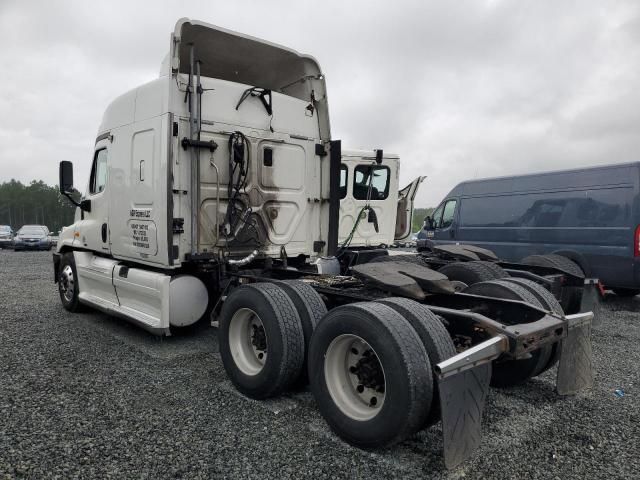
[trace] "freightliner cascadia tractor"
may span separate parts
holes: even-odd
[[[466,459],[479,444],[482,411],[489,386],[504,387],[521,383],[555,367],[558,394],[572,394],[592,385],[590,330],[593,314],[585,307],[593,296],[593,286],[564,272],[544,267],[536,273],[503,270],[486,251],[458,245],[444,261],[427,264],[416,255],[395,256],[376,246],[409,236],[412,202],[419,180],[398,193],[398,159],[381,151],[342,153],[340,141],[331,136],[325,78],[316,59],[287,48],[197,21],[182,19],[176,24],[159,78],[121,95],[108,106],[96,137],[89,182],[82,196],[74,188],[71,162],[60,163],[60,190],[77,206],[75,223],[62,231],[53,260],[61,301],[71,313],[88,306],[132,321],[154,333],[166,335],[200,321],[216,321],[221,359],[232,383],[246,396],[258,399],[277,396],[299,382],[308,382],[319,409],[334,432],[349,443],[364,448],[386,447],[442,421],[445,464],[451,468]],[[568,284],[579,290],[580,313],[566,314],[550,287],[557,284],[558,292]]]

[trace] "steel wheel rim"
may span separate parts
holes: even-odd
[[[239,370],[244,374],[250,376],[254,376],[260,373],[264,367],[267,359],[267,347],[268,343],[264,326],[260,318],[253,310],[247,308],[243,308],[236,311],[232,317],[229,326],[229,345],[232,357]]]
[[[63,269],[60,275],[59,282],[60,290],[65,300],[69,302],[73,300],[75,285],[75,281],[73,271],[70,265],[66,265]]]
[[[367,342],[357,335],[349,334],[344,334],[335,338],[330,344],[325,354],[324,371],[327,388],[335,404],[342,413],[355,420],[362,421],[370,420],[379,414],[384,404],[386,393],[386,378],[383,367],[376,352]],[[363,365],[375,366],[376,374],[376,380],[372,382],[362,371]],[[373,382],[376,386],[370,386]]]

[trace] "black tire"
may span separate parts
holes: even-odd
[[[261,399],[275,396],[286,390],[300,375],[304,358],[304,337],[300,319],[293,302],[284,289],[277,285],[269,283],[256,283],[238,287],[229,294],[222,307],[219,318],[219,345],[222,361],[229,378],[239,391],[252,398]],[[249,373],[238,364],[231,349],[230,342],[234,341],[234,351],[236,356],[240,355],[240,341],[233,340],[235,336],[229,331],[238,331],[246,313],[245,308],[257,314],[266,338],[266,358],[260,370]]]
[[[468,286],[481,282],[502,278],[502,276],[494,269],[486,264],[490,262],[474,261],[467,262],[456,262],[448,264],[437,270],[441,273],[447,276],[450,280],[462,282]]]
[[[522,278],[512,277],[501,280],[512,283],[517,284],[527,289],[533,294],[534,294],[544,309],[561,316],[565,315],[563,308],[559,302],[552,293],[541,285],[531,280]],[[560,352],[560,348],[559,341],[551,345],[552,350],[549,360],[542,370],[534,375],[534,377],[548,370],[558,363]]]
[[[494,273],[496,279],[497,278],[505,278],[509,277],[509,275],[501,266],[496,263],[488,261],[479,261],[475,263],[480,263],[486,266],[486,268],[490,270]]]
[[[321,297],[310,285],[298,280],[287,280],[274,282],[279,286],[285,290],[293,302],[299,316],[304,338],[304,360],[300,378],[301,383],[307,383],[308,379],[307,366],[307,355],[312,335],[321,319],[326,315],[327,309]]]
[[[499,359],[493,362],[492,369],[491,385],[500,388],[510,387],[523,383],[543,371],[551,358],[552,348],[549,344],[530,353],[530,358],[517,360],[509,359]],[[522,286],[504,281],[489,281],[476,284],[469,287],[463,292],[497,298],[523,301],[537,307],[543,307],[535,295]]]
[[[621,297],[632,297],[637,295],[640,294],[640,290],[636,289],[622,288],[612,288],[612,291],[617,295]]]
[[[585,275],[582,269],[577,263],[570,259],[561,255],[555,254],[546,254],[544,255],[533,255],[523,258],[521,263],[530,265],[554,268],[560,271],[577,277],[583,279]],[[578,313],[580,309],[581,292],[576,288],[572,287],[567,289],[568,291],[564,292],[560,299],[562,303],[563,310],[567,313]]]
[[[372,258],[369,263],[388,262],[405,262],[422,266],[427,266],[421,254],[400,254],[398,255],[383,255]]]
[[[521,263],[529,265],[555,268],[561,271],[575,276],[579,278],[585,278],[585,274],[579,265],[569,258],[555,254],[546,254],[544,255],[531,255],[526,257],[521,260]]]
[[[79,288],[77,271],[73,254],[72,252],[68,252],[62,255],[59,266],[58,275],[58,289],[62,305],[67,310],[74,313],[80,312],[84,310],[84,306],[80,303],[79,296]]]
[[[543,308],[549,311],[563,316],[564,312],[559,302],[552,293],[541,285],[531,280],[523,278],[513,277],[509,277],[501,280],[503,282],[507,282],[519,285],[528,290],[537,298]]]
[[[437,364],[457,354],[453,341],[448,332],[439,318],[424,305],[413,300],[401,297],[392,297],[376,301],[389,306],[401,314],[417,333],[425,349],[432,367]],[[425,422],[425,427],[433,425],[441,419],[439,392],[436,379],[432,372],[434,388],[433,398],[430,411]]]
[[[321,413],[333,431],[350,444],[363,448],[376,448],[389,446],[401,441],[421,429],[431,406],[433,387],[429,359],[419,337],[401,315],[387,305],[371,302],[363,302],[340,306],[330,311],[319,324],[312,338],[309,355],[310,386]],[[372,348],[385,372],[385,396],[379,409],[371,418],[356,418],[345,413],[331,395],[327,382],[333,382],[333,388],[353,396],[356,389],[347,382],[340,384],[336,374],[325,377],[325,368],[331,370],[333,365],[341,365],[340,358],[332,360],[331,352],[336,343],[351,336],[360,337]],[[334,387],[337,381],[342,387]]]

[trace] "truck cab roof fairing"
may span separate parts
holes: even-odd
[[[171,46],[172,68],[173,72],[188,74],[190,69],[190,46],[194,45],[195,59],[201,61],[201,75],[263,88],[311,102],[313,94],[318,112],[322,139],[330,139],[328,111],[324,77],[317,62],[312,56],[302,55],[291,49],[263,40],[225,29],[199,21],[182,18],[176,23]]]

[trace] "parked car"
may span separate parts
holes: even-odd
[[[499,257],[508,261],[538,262],[540,254],[558,253],[578,263],[586,275],[599,278],[604,285],[621,295],[634,295],[640,293],[640,162],[598,167],[467,181],[456,186],[425,221],[425,225],[419,235],[419,247],[429,241],[440,244],[465,242],[492,250]]]
[[[16,234],[14,240],[14,250],[21,250],[32,249],[41,250],[50,250],[53,245],[51,239],[48,234],[48,229],[41,225],[24,225]]]
[[[11,248],[13,245],[13,241],[14,233],[11,226],[5,225],[0,225],[0,248]]]

